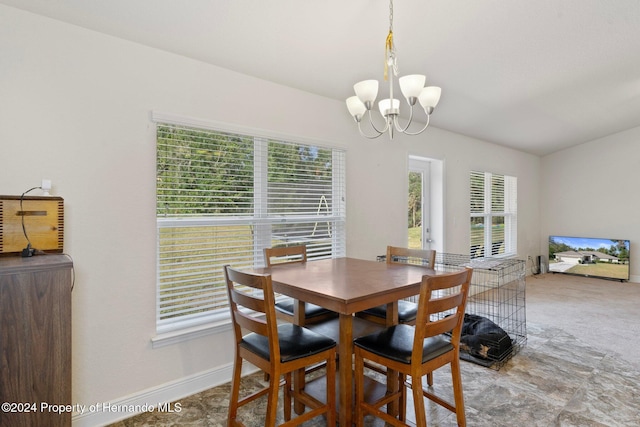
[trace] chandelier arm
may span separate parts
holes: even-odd
[[[399,116],[395,116],[394,121],[395,126],[398,131],[398,132],[403,133],[410,134],[406,131],[412,123],[414,108],[412,105],[410,108],[410,116],[407,123],[405,127],[403,129],[400,125]]]
[[[373,121],[372,116],[371,110],[368,110],[369,122],[372,127],[377,133],[382,134],[386,132],[389,128],[389,120],[385,118],[386,124],[382,130],[378,129],[375,125]]]
[[[427,122],[424,127],[420,130],[416,132],[409,132],[407,131],[403,132],[407,135],[409,135],[413,136],[418,135],[425,131],[429,125],[430,120],[430,116],[428,113],[427,118]]]
[[[371,126],[376,133],[377,134],[371,135],[367,135],[362,129],[362,119],[360,120],[356,120],[358,127],[358,128],[360,135],[366,138],[370,139],[374,139],[380,137],[386,131],[386,127],[382,132],[377,129],[372,120],[371,115],[371,110],[368,110],[364,113],[369,115],[369,122]]]
[[[375,139],[381,136],[384,133],[379,132],[378,133],[376,129],[377,134],[373,135],[368,135],[362,131],[361,122],[357,122],[358,124],[358,128],[360,135],[368,139]]]

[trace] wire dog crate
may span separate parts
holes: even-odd
[[[514,259],[480,258],[472,259],[465,255],[445,253],[437,253],[435,271],[452,272],[465,267],[473,267],[473,275],[467,303],[463,335],[475,332],[479,335],[469,335],[468,340],[480,346],[467,352],[461,352],[461,358],[478,364],[498,370],[525,345],[527,340],[526,323],[526,308],[525,261]],[[417,295],[409,299],[417,303]],[[385,256],[380,256],[379,261],[385,260]],[[406,262],[416,263],[414,259]]]
[[[525,261],[514,259],[483,258],[469,259],[469,257],[449,254],[443,254],[442,264],[445,271],[453,266],[468,266],[473,268],[473,275],[467,303],[466,316],[465,321],[480,321],[479,328],[485,346],[492,350],[481,352],[481,355],[470,353],[463,353],[462,357],[473,362],[499,369],[525,345],[527,340],[526,323],[526,308]],[[492,332],[491,325],[486,329],[482,319],[487,319],[507,334]]]

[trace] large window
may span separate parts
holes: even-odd
[[[229,316],[227,298],[223,275],[223,266],[229,264],[239,268],[263,266],[263,247],[306,243],[309,259],[345,256],[345,153],[340,150],[304,144],[165,123],[157,123],[157,221],[158,243],[157,330],[161,333],[223,319]]]
[[[517,254],[517,177],[493,174],[488,172],[482,172],[472,171],[470,175],[470,258],[498,256],[513,256]]]

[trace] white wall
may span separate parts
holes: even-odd
[[[640,127],[629,130],[552,154],[542,158],[541,167],[542,184],[541,203],[541,226],[540,244],[548,256],[548,236],[552,235],[622,239],[631,240],[630,256],[630,267],[631,281],[640,283],[640,250],[637,245],[640,240],[640,222],[638,215],[640,208],[640,200],[637,196],[640,176]]]
[[[46,178],[53,180],[53,194],[65,198],[65,251],[74,258],[76,280],[73,295],[73,403],[84,404],[113,401],[134,402],[161,398],[175,398],[228,379],[232,338],[228,330],[153,350],[150,340],[155,335],[155,160],[154,127],[149,118],[151,110],[258,129],[347,148],[348,256],[372,259],[384,252],[387,244],[405,244],[407,159],[409,154],[444,160],[445,177],[445,251],[465,253],[468,247],[468,170],[479,169],[519,176],[519,252],[522,257],[540,252],[539,219],[539,158],[434,128],[417,137],[370,141],[359,137],[343,102],[309,94],[6,7],[0,8],[0,194],[20,194]],[[99,424],[131,415],[124,412],[73,417],[77,425]]]

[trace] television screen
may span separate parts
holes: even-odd
[[[549,236],[549,272],[564,273],[624,281],[629,279],[629,262],[630,240],[557,236]]]

